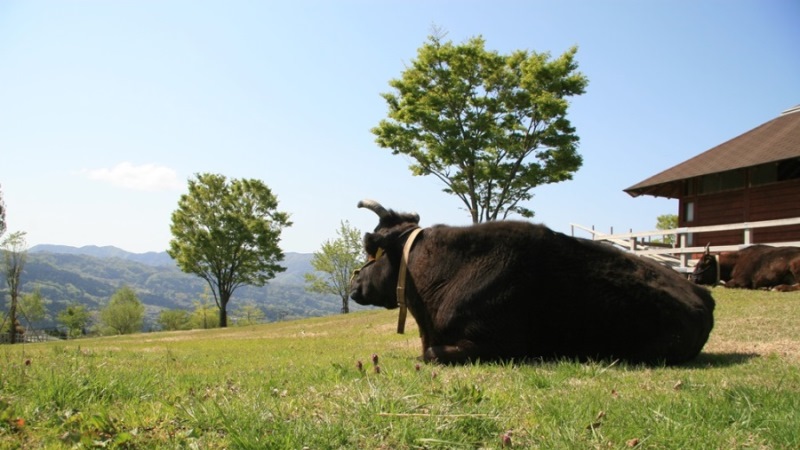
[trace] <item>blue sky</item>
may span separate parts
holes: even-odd
[[[800,103],[800,3],[795,0],[645,1],[314,1],[72,1],[0,0],[0,188],[7,207],[8,231],[27,231],[27,244],[112,245],[134,252],[161,251],[168,247],[170,217],[190,177],[203,172],[263,180],[279,198],[279,209],[290,213],[294,225],[283,232],[282,247],[287,252],[313,252],[334,235],[342,219],[365,232],[376,225],[376,216],[355,206],[361,198],[373,198],[393,209],[419,212],[422,224],[469,224],[469,217],[457,199],[440,191],[443,186],[434,177],[412,177],[406,159],[376,145],[369,130],[387,115],[381,92],[389,91],[388,80],[398,77],[436,24],[456,43],[481,34],[490,48],[505,54],[519,48],[558,55],[577,44],[579,69],[590,79],[586,94],[572,99],[569,117],[578,132],[584,164],[571,181],[536,188],[530,206],[536,213],[534,220],[566,233],[572,223],[617,231],[654,229],[656,216],[677,211],[677,201],[648,197],[630,198],[623,189],[776,117],[782,111]]]

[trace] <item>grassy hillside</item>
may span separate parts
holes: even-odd
[[[164,309],[194,309],[194,302],[203,300],[207,284],[197,276],[181,272],[166,253],[134,254],[112,247],[88,247],[40,246],[30,253],[21,279],[23,293],[31,293],[37,288],[48,302],[48,319],[34,324],[35,328],[53,328],[58,313],[72,303],[82,304],[95,311],[105,306],[113,294],[123,285],[133,288],[138,297],[148,309],[144,330],[156,327],[157,314]],[[260,307],[269,321],[338,314],[341,309],[341,300],[335,296],[310,293],[305,290],[303,274],[313,271],[311,264],[312,254],[287,253],[282,264],[287,270],[278,274],[264,287],[243,286],[235,292],[228,311],[233,317],[238,307],[249,304]],[[0,308],[0,317],[6,312],[3,304]],[[0,288],[0,295],[6,292],[4,283]],[[350,305],[358,311],[358,305]]]
[[[76,446],[118,448],[285,448],[289,449],[366,448],[431,448],[662,449],[800,449],[800,326],[800,293],[785,294],[714,289],[718,305],[714,332],[702,355],[690,364],[677,367],[650,367],[610,362],[581,363],[560,361],[526,364],[480,364],[455,367],[416,364],[420,342],[412,325],[404,336],[395,334],[396,311],[374,311],[241,328],[151,334],[0,347],[0,448],[72,448]],[[379,371],[371,360],[377,354]]]

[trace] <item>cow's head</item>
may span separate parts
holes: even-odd
[[[715,285],[719,283],[719,263],[718,258],[710,254],[710,244],[706,246],[705,251],[697,263],[691,277],[694,283],[704,285]]]
[[[372,233],[365,233],[364,245],[368,258],[367,264],[353,274],[350,297],[358,304],[380,306],[391,309],[398,306],[396,290],[403,246],[409,233],[414,229],[418,228],[419,218],[418,214],[404,213],[398,213],[392,210],[388,210],[373,200],[363,200],[358,203],[358,208],[366,208],[376,213],[379,218],[379,224]]]

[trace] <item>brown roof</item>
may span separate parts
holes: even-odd
[[[703,175],[759,165],[765,163],[800,157],[800,105],[783,112],[780,116],[730,140],[673,167],[659,173],[624,190],[631,196],[649,195],[673,198],[678,198],[681,189],[678,181]]]

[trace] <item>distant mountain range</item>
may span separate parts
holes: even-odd
[[[159,311],[166,309],[194,310],[194,302],[206,299],[213,301],[209,296],[206,282],[195,275],[183,273],[166,252],[133,253],[111,246],[85,246],[80,248],[60,245],[38,245],[29,249],[21,280],[23,293],[30,293],[37,287],[48,302],[48,319],[39,326],[54,326],[56,314],[71,303],[84,304],[91,310],[100,310],[122,285],[131,286],[146,308],[146,328],[154,327]],[[280,273],[264,287],[243,286],[235,291],[228,309],[229,316],[241,305],[251,304],[261,307],[269,321],[283,320],[340,313],[342,301],[336,296],[307,293],[304,287],[304,274],[314,271],[311,265],[313,254],[287,253],[281,265],[288,269]],[[351,310],[364,309],[350,303]]]
[[[91,246],[75,247],[63,245],[41,244],[43,245],[37,245],[29,249],[29,253],[49,253],[79,255],[84,255],[99,258],[117,258],[141,263],[154,266],[167,266],[174,265],[172,258],[165,252],[132,253],[113,246]]]
[[[176,264],[166,251],[160,252],[132,253],[113,246],[96,246],[92,245],[80,247],[76,247],[61,245],[43,244],[32,247],[28,250],[28,254],[46,253],[72,255],[80,255],[103,259],[119,259],[125,261],[133,262],[155,267],[177,268]],[[295,253],[289,252],[284,255],[284,259],[281,263],[287,270],[279,274],[269,283],[293,283],[304,284],[304,274],[313,271],[311,263],[314,254],[306,253]]]

